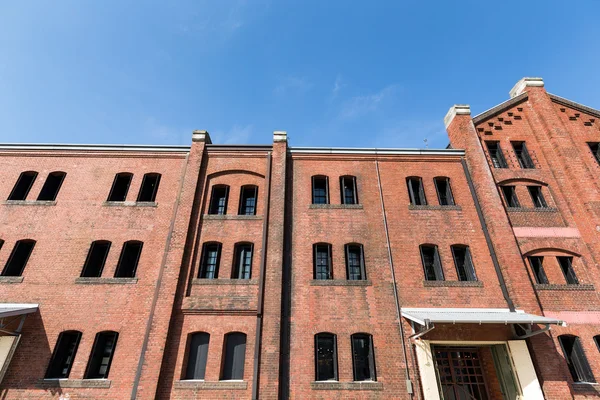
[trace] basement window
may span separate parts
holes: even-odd
[[[407,184],[409,193],[410,205],[427,205],[426,199],[422,182],[422,179],[419,177],[407,177]]]
[[[137,202],[154,202],[155,200],[161,177],[161,174],[157,173],[148,173],[144,175],[141,187],[138,195]]]
[[[548,208],[548,205],[542,193],[542,189],[541,186],[529,186],[527,187],[529,192],[535,208]]]
[[[337,349],[336,335],[329,333],[319,333],[314,336],[315,342],[315,381],[338,381]]]
[[[106,331],[104,332],[99,332],[96,336],[84,377],[84,379],[107,379],[112,361],[118,338],[118,332]]]
[[[364,259],[363,246],[359,244],[345,244],[347,279],[350,280],[366,280]]]
[[[543,266],[543,258],[545,257],[539,256],[530,256],[528,258],[537,284],[548,284],[549,282],[545,273]]]
[[[134,174],[128,173],[118,173],[116,175],[107,200],[109,202],[123,202],[126,200],[127,194]]]
[[[124,243],[114,277],[117,278],[130,278],[135,277],[137,268],[143,245],[143,242],[137,241],[128,241]]]
[[[36,178],[38,173],[34,171],[27,171],[21,173],[7,200],[16,200],[14,201],[22,200],[20,201],[26,200],[28,194]]]
[[[356,178],[353,176],[340,176],[341,200],[341,204],[358,204],[357,192],[356,185]]]
[[[589,142],[587,143],[593,155],[598,163],[600,164],[600,143],[596,142]]]
[[[2,272],[2,276],[21,276],[36,243],[34,240],[21,240],[16,242],[15,246]]]
[[[78,331],[66,331],[60,333],[49,365],[45,377],[47,379],[64,379],[69,377],[70,372],[82,334]]]
[[[558,337],[561,347],[570,372],[574,382],[595,383],[595,379],[585,354],[579,337],[570,335],[562,335]]]
[[[477,279],[474,268],[471,256],[469,247],[462,245],[455,245],[450,247],[451,248],[458,277],[459,281],[476,281]]]
[[[109,250],[111,246],[111,242],[107,241],[94,241],[91,245],[83,268],[82,270],[81,277],[100,277],[102,273]]]
[[[372,335],[366,334],[351,334],[352,353],[353,369],[354,381],[376,381],[376,373],[374,356]]]
[[[563,274],[568,285],[569,284],[573,284],[577,285],[579,282],[576,275],[572,265],[573,257],[565,256],[558,256],[557,259],[561,268]]]
[[[500,142],[494,141],[487,141],[486,144],[491,161],[494,168],[507,168],[508,166],[505,159],[499,143]]]
[[[229,191],[229,186],[225,185],[215,185],[212,187],[212,191],[208,214],[215,215],[225,215],[227,210],[228,197]]]
[[[527,148],[525,142],[519,141],[521,142],[511,142],[516,156],[520,166],[523,169],[531,169],[536,168],[531,158]]]
[[[438,197],[439,203],[442,206],[451,206],[455,205],[450,184],[450,179],[446,177],[439,177],[434,179],[434,181]]]
[[[501,186],[501,189],[505,199],[508,207],[518,208],[520,205],[516,192],[515,186]]]
[[[251,277],[252,260],[253,246],[251,243],[242,243],[240,244],[236,244],[235,249],[235,261],[232,279],[250,279]]]
[[[331,259],[331,245],[322,243],[320,244],[315,244],[313,247],[313,261],[314,265],[313,278],[317,280],[328,280],[333,279],[333,275]]]
[[[54,201],[57,196],[66,174],[65,172],[57,171],[49,174],[45,182],[37,199],[39,201]]]
[[[198,277],[202,279],[217,279],[218,275],[220,259],[221,247],[221,243],[213,242],[209,243],[205,243],[203,247],[201,259],[201,266]]]
[[[254,185],[246,185],[241,188],[240,202],[238,214],[241,215],[256,215],[257,195],[258,187]]]
[[[434,245],[421,245],[420,248],[421,257],[425,275],[425,279],[429,281],[444,281],[444,276],[441,264],[440,255],[439,257],[438,247]]]
[[[328,185],[328,177],[324,176],[312,176],[312,204],[329,204]]]
[[[243,380],[246,348],[246,334],[239,332],[233,332],[227,334],[225,337],[225,343],[224,348],[225,352],[223,360],[223,367],[221,373],[221,380]]]
[[[207,361],[209,343],[210,341],[210,334],[203,332],[197,332],[188,336],[189,344],[188,357],[185,376],[185,379],[190,380],[204,380]]]

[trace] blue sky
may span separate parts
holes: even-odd
[[[208,129],[216,144],[272,143],[272,130],[287,130],[291,146],[422,147],[426,138],[430,148],[443,147],[448,143],[442,119],[452,103],[468,103],[475,115],[507,99],[510,88],[523,76],[543,76],[548,91],[600,109],[600,54],[598,50],[600,1],[524,1],[366,1],[302,0],[296,1],[238,0],[146,1],[106,0],[0,1],[0,142],[175,144],[190,144],[192,129]]]

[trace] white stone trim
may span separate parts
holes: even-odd
[[[192,134],[192,142],[204,142],[208,144],[211,144],[212,142],[209,134],[208,131],[204,130],[194,130]]]
[[[543,78],[539,77],[524,77],[516,83],[513,87],[509,92],[510,97],[513,98],[519,95],[524,92],[526,87],[543,87],[544,83]]]
[[[471,115],[471,113],[470,106],[465,104],[456,104],[451,107],[444,118],[444,122],[446,129],[450,125],[456,115]]]
[[[282,142],[287,141],[287,132],[285,131],[274,131],[273,134],[273,141],[276,142]]]

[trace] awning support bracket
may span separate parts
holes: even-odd
[[[435,326],[429,319],[425,319],[423,329],[422,329],[418,332],[414,333],[413,335],[409,336],[409,339],[413,340],[417,340],[418,339],[422,336],[433,330]],[[415,322],[411,321],[411,324],[413,328],[413,332],[415,330],[414,327],[414,323]]]
[[[550,324],[542,324],[545,326],[541,329],[537,330],[533,330],[532,328],[532,324],[525,324],[527,325],[519,324],[513,324],[512,327],[515,334],[517,338],[521,339],[525,339],[545,332],[549,331],[551,328]],[[516,332],[515,325],[519,325],[518,326],[525,331],[525,334],[521,335]]]
[[[21,333],[27,314],[22,314],[10,319],[4,318],[0,318],[0,332],[13,336],[17,336]],[[17,321],[19,319],[19,324],[15,331],[7,329],[7,327]]]

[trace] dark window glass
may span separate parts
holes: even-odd
[[[4,240],[1,240],[0,238],[0,250],[1,250],[4,244]]]
[[[540,186],[528,186],[528,190],[532,199],[535,208],[547,208],[548,206],[542,193],[542,190]]]
[[[118,173],[116,175],[109,195],[107,201],[112,202],[125,202],[130,185],[132,180],[133,174],[129,173]]]
[[[443,206],[450,206],[455,205],[451,189],[450,182],[449,178],[435,178],[434,180],[438,197],[439,204]]]
[[[474,268],[469,248],[468,246],[451,246],[451,248],[456,268],[459,281],[476,281],[477,279]]]
[[[543,257],[539,256],[533,256],[529,257],[529,261],[535,277],[536,283],[541,284],[547,284],[549,283],[543,267]]]
[[[505,198],[507,206],[510,207],[520,207],[520,202],[519,204],[518,198],[516,194],[515,186],[501,186],[502,192]]]
[[[329,204],[328,187],[328,178],[324,176],[313,176],[312,179],[312,204]]]
[[[595,379],[582,347],[579,337],[567,335],[560,335],[558,338],[567,363],[574,382],[582,382],[595,383]]]
[[[247,186],[242,186],[241,191],[241,195],[239,209],[239,215],[256,215],[257,199],[258,186],[249,185]]]
[[[588,145],[597,162],[600,164],[600,148],[599,143],[595,142],[589,142]]]
[[[228,196],[229,190],[229,186],[223,185],[216,185],[212,187],[212,193],[210,203],[209,212],[207,213],[214,215],[225,215],[227,210]]]
[[[511,142],[516,156],[518,161],[521,168],[526,169],[530,169],[535,168],[534,164],[530,156],[526,146],[525,142]]]
[[[143,243],[138,241],[129,241],[124,243],[117,267],[115,274],[115,277],[135,277],[137,268],[143,245]]]
[[[31,254],[36,242],[32,240],[21,240],[17,241],[1,275],[3,276],[21,276]]]
[[[356,187],[356,178],[353,176],[340,176],[341,200],[341,204],[358,204],[357,192]]]
[[[412,205],[427,205],[423,186],[421,177],[411,177],[407,179],[407,184],[409,193],[410,203]]]
[[[314,279],[319,280],[324,280],[333,279],[331,260],[331,246],[327,244],[316,244],[313,246],[314,260]]]
[[[198,332],[200,333],[195,333],[189,336],[189,348],[185,379],[203,380],[205,377],[205,372],[206,368],[210,335],[204,332]]]
[[[499,143],[494,141],[487,141],[486,144],[491,161],[494,168],[507,168],[508,166],[505,159]]]
[[[94,241],[91,245],[84,266],[82,270],[81,277],[100,277],[102,273],[109,250],[111,246],[111,242],[107,241]]]
[[[205,243],[203,247],[202,255],[201,260],[201,267],[199,273],[199,278],[206,279],[217,279],[219,267],[221,247],[221,243]]]
[[[141,187],[138,195],[137,202],[155,202],[156,195],[160,182],[161,174],[155,173],[149,173],[144,175]]]
[[[235,248],[235,262],[232,279],[250,279],[251,277],[252,260],[253,246],[252,244],[237,244]]]
[[[338,380],[337,361],[337,351],[336,336],[329,333],[320,333],[315,336],[315,355],[316,381]]]
[[[25,200],[37,176],[37,172],[33,171],[27,171],[21,173],[7,200]]]
[[[77,350],[81,336],[81,332],[75,331],[65,331],[60,334],[49,364],[45,377],[46,379],[68,378]]]
[[[372,337],[371,335],[363,334],[355,334],[351,336],[352,348],[354,381],[376,381],[376,376],[374,356]]]
[[[56,198],[65,177],[67,173],[57,171],[49,174],[43,186],[37,199],[39,201],[54,201]]]
[[[572,263],[573,257],[563,256],[558,256],[557,259],[561,268],[567,284],[579,284],[577,277],[573,268]]]
[[[425,279],[431,281],[444,281],[444,276],[437,246],[429,245],[421,245],[420,249],[423,266],[425,274]]]
[[[362,245],[354,244],[345,245],[346,254],[347,280],[362,280],[366,279],[364,260],[363,249]]]
[[[95,340],[84,377],[86,379],[107,379],[112,361],[118,338],[118,333],[116,332],[106,331],[108,332],[101,332],[97,334]]]
[[[600,335],[596,335],[595,337],[594,335],[594,341],[599,351],[600,351]]]
[[[234,333],[230,333],[225,336],[225,351],[222,374],[221,375],[221,380],[242,380],[243,378],[245,358],[246,344],[246,335],[242,333],[236,332]]]

